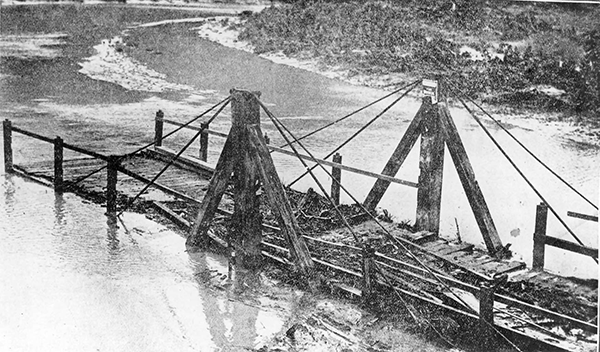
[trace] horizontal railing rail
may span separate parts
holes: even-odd
[[[389,176],[342,164],[317,158],[316,161],[324,165],[330,166],[353,173],[394,183],[416,188],[418,188],[418,183]],[[157,114],[156,119],[157,123],[165,123],[195,131],[202,131],[201,127],[190,125],[187,126],[183,123],[169,119],[166,119]],[[267,147],[272,151],[282,154],[292,156],[296,156],[296,154],[292,151],[270,145]],[[228,134],[220,131],[216,131],[208,128],[204,131],[208,133],[207,134],[216,136],[222,138],[227,138]],[[312,157],[303,154],[299,154],[298,157],[310,161],[315,161]]]

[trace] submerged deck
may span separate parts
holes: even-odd
[[[53,187],[60,192],[74,192],[107,208],[107,215],[113,217],[128,209],[144,212],[154,209],[183,228],[188,235],[187,245],[195,248],[214,243],[230,253],[239,252],[236,258],[237,266],[251,263],[260,265],[264,257],[294,269],[309,281],[319,278],[332,289],[369,300],[375,290],[384,287],[408,308],[407,300],[459,318],[475,321],[477,340],[483,343],[495,335],[521,351],[510,339],[516,337],[566,351],[593,351],[598,346],[598,284],[596,280],[587,281],[559,277],[543,271],[545,246],[549,245],[576,252],[598,261],[598,249],[586,247],[565,223],[566,228],[579,243],[570,242],[545,235],[548,210],[561,219],[541,195],[536,218],[533,269],[529,270],[523,262],[512,260],[498,233],[447,105],[439,100],[434,86],[434,96],[427,96],[381,173],[342,165],[338,147],[323,159],[316,159],[299,141],[351,115],[330,123],[298,139],[278,120],[258,98],[261,94],[233,89],[230,96],[186,123],[166,119],[160,110],[155,116],[155,140],[126,155],[108,156],[65,143],[59,136],[53,139],[12,126],[9,120],[4,121],[4,153],[5,169]],[[450,154],[486,247],[485,251],[467,243],[451,242],[439,237],[443,163],[446,148]],[[301,192],[283,187],[270,155],[271,151],[286,154],[302,162],[308,174],[311,170],[305,160],[316,164],[328,173],[324,166],[332,167],[330,193],[315,176],[321,195],[313,191]],[[390,222],[374,216],[375,208],[392,182],[417,189],[416,232],[406,225]],[[12,131],[52,144],[54,148],[54,161],[13,164]],[[347,192],[355,204],[339,206],[342,170],[377,179],[365,200],[358,200]],[[397,172],[420,137],[419,183],[395,178]],[[266,113],[293,151],[269,145],[260,128],[260,107]],[[163,139],[185,128],[196,133],[178,153],[163,146]],[[209,130],[209,124],[232,102],[232,120],[230,133]],[[206,163],[209,133],[226,139],[216,166]],[[199,136],[200,142],[199,157],[183,154]],[[88,156],[64,161],[63,149]],[[216,113],[199,126],[190,125],[214,109]],[[387,96],[409,87],[390,107],[416,87],[416,81]],[[163,136],[163,124],[179,126]],[[298,152],[293,143],[304,148],[305,155]],[[345,144],[366,128],[366,123]]]
[[[589,322],[583,318],[597,311],[597,287],[547,273],[528,270],[523,262],[495,258],[467,243],[453,243],[428,232],[413,233],[392,222],[384,225],[391,234],[417,253],[420,259],[436,271],[443,280],[457,284],[456,290],[468,301],[474,301],[473,306],[465,306],[448,295],[440,294],[439,285],[409,257],[385,245],[381,232],[373,221],[361,220],[359,215],[352,224],[354,231],[371,239],[377,246],[376,258],[378,263],[387,270],[400,292],[435,305],[439,305],[461,314],[477,318],[477,297],[473,295],[481,281],[500,282],[494,306],[494,321],[496,325],[510,332],[534,339],[560,349],[585,351],[596,345],[596,318]],[[200,160],[188,157],[178,161],[161,176],[141,197],[142,203],[152,205],[183,228],[189,227],[197,209],[207,190],[212,170],[211,166]],[[353,295],[361,295],[360,285],[361,271],[360,249],[356,245],[348,229],[336,228],[304,236],[316,266],[338,274],[331,278],[332,286]],[[126,204],[162,169],[170,158],[162,147],[122,160],[118,180],[119,204]],[[290,264],[285,243],[275,223],[264,225],[263,255],[280,263]],[[73,191],[88,199],[101,204],[106,204],[106,171],[97,173],[74,186]],[[63,161],[65,187],[74,181],[105,165],[106,161],[90,158],[80,158]],[[29,164],[13,165],[17,172],[51,186],[54,175],[53,162],[37,162]],[[570,307],[553,306],[550,299],[544,302],[539,300],[540,293],[557,297],[569,297]],[[233,210],[233,198],[226,194],[219,207],[221,213],[230,215]],[[211,234],[218,244],[225,245],[225,241]],[[506,273],[509,279],[502,280]]]

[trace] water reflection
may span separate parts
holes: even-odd
[[[185,252],[185,240],[180,236],[138,214],[125,213],[121,218],[105,217],[103,208],[85,202],[70,193],[62,195],[13,175],[0,175],[0,284],[0,350],[45,351],[72,351],[95,350],[122,351],[242,351],[259,345],[281,329],[285,316],[291,312],[285,303],[288,299],[286,291],[271,293],[274,299],[260,297],[262,290],[248,282],[261,283],[255,275],[243,281],[228,282],[226,258],[216,255]]]
[[[64,227],[65,223],[65,200],[63,194],[60,192],[55,192],[54,195],[54,205],[53,210],[55,215],[54,220],[55,218],[55,228],[60,228]]]
[[[113,214],[106,213],[107,235],[107,242],[109,253],[114,254],[118,253],[119,246],[118,231],[119,229],[117,221],[117,215]]]

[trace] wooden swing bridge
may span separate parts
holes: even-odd
[[[189,231],[187,246],[204,247],[214,243],[237,255],[237,265],[252,269],[261,266],[264,258],[289,266],[309,281],[319,274],[331,287],[370,300],[378,286],[385,286],[403,297],[444,309],[450,313],[478,321],[485,336],[496,333],[505,338],[519,336],[555,348],[570,351],[594,350],[597,343],[597,318],[590,320],[553,309],[516,294],[509,289],[510,285],[553,280],[568,286],[573,284],[543,271],[545,244],[597,258],[599,250],[545,235],[546,204],[539,205],[534,240],[534,271],[527,270],[524,263],[510,260],[499,236],[463,144],[445,102],[435,87],[435,92],[424,97],[422,104],[382,172],[378,173],[341,164],[341,155],[332,153],[333,161],[315,158],[307,149],[298,151],[302,144],[260,101],[260,93],[233,89],[229,97],[193,120],[185,122],[165,118],[161,110],[156,114],[154,141],[132,153],[121,155],[106,155],[64,142],[60,137],[51,138],[14,126],[6,119],[3,124],[5,170],[53,187],[57,192],[72,191],[106,206],[108,216],[115,216],[120,205],[130,206],[150,188],[171,196],[172,200],[148,202],[159,211]],[[365,200],[356,204],[357,214],[347,219],[337,212],[338,226],[315,233],[302,233],[297,219],[310,192],[291,205],[290,190],[281,184],[270,153],[290,155],[302,161],[309,175],[313,173],[306,161],[324,169],[332,180],[330,193],[315,179],[323,194],[319,199],[331,201],[332,210],[339,211],[340,193],[346,190],[341,180],[342,171],[377,179]],[[467,243],[453,243],[438,237],[445,147],[449,152],[487,248],[487,254]],[[373,216],[376,207],[391,183],[417,188],[416,232],[408,231],[393,223],[383,223]],[[54,160],[13,163],[13,137],[15,133],[54,145]],[[395,175],[420,137],[419,182],[398,179]],[[260,126],[261,107],[286,139],[288,149],[270,145]],[[197,134],[178,153],[163,144],[167,137],[182,130],[192,131]],[[210,122],[231,102],[231,130],[227,133],[211,130]],[[226,139],[215,166],[208,161],[209,135]],[[214,229],[217,215],[230,217],[234,232],[221,237]],[[578,306],[582,311],[597,311],[597,303],[585,301]],[[199,136],[199,147],[195,155],[183,153]],[[191,124],[219,106],[217,113],[210,119],[198,124]],[[270,222],[261,211],[261,202],[270,209]],[[169,134],[164,134],[164,125],[176,126]],[[64,158],[65,150],[82,156]],[[589,296],[598,295],[596,287],[588,290]],[[597,216],[586,219],[597,222]]]

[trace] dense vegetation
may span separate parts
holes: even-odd
[[[258,53],[281,51],[290,56],[316,57],[326,64],[341,65],[358,74],[394,74],[408,79],[425,76],[440,75],[457,85],[465,95],[512,106],[554,110],[591,116],[600,113],[600,63],[599,58],[600,36],[600,6],[558,5],[457,0],[405,0],[401,1],[343,1],[294,2],[288,6],[272,7],[250,16],[243,26],[240,39],[250,41]],[[565,94],[545,95],[541,86],[553,86]],[[477,59],[464,50],[465,45],[481,53]]]

